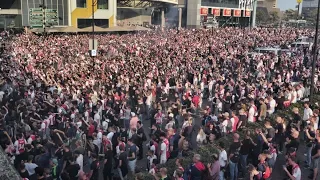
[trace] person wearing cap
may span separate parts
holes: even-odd
[[[51,176],[53,179],[57,179],[60,175],[58,164],[59,164],[57,159],[53,158],[55,159],[51,159],[50,163],[51,167]]]
[[[175,128],[175,121],[173,117],[174,117],[173,113],[170,113],[168,116],[168,122],[165,127],[166,131],[167,130],[170,128]]]

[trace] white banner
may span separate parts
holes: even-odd
[[[161,2],[174,4],[178,4],[178,0],[150,0],[152,1]]]

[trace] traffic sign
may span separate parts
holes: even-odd
[[[46,26],[51,26],[58,25],[58,14],[56,9],[45,9],[45,16]]]
[[[42,8],[30,8],[29,13],[29,22],[31,27],[34,28],[38,28],[43,27],[43,12]]]
[[[55,26],[53,25],[58,25],[58,14],[56,9],[50,9],[34,8],[30,8],[29,13],[29,23],[32,29],[33,28],[42,28],[45,23],[45,25],[46,27]],[[45,14],[45,18],[44,16]],[[45,22],[44,21],[45,19]]]

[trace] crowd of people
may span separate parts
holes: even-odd
[[[140,32],[119,35],[115,34],[100,34],[95,37],[99,39],[98,56],[90,57],[88,50],[89,34],[57,34],[41,36],[27,33],[13,34],[3,33],[6,46],[0,57],[0,108],[0,144],[11,159],[22,178],[41,180],[57,179],[66,180],[130,179],[136,173],[136,179],[144,178],[136,170],[137,162],[148,158],[146,167],[155,179],[196,180],[235,180],[242,177],[258,180],[270,178],[275,163],[278,155],[285,154],[287,161],[283,169],[289,179],[301,180],[301,168],[304,164],[297,161],[296,154],[298,148],[302,146],[306,147],[306,168],[313,168],[313,173],[310,178],[316,180],[317,176],[320,153],[319,111],[318,107],[311,107],[307,100],[309,95],[311,74],[312,52],[306,47],[289,47],[299,36],[313,36],[314,30],[287,28],[282,29],[262,28],[249,29],[231,28],[218,28],[213,31],[189,29]],[[234,141],[229,148],[222,141],[218,145],[220,153],[211,155],[215,162],[203,164],[199,154],[194,155],[192,165],[183,168],[183,157],[190,156],[190,151],[200,145],[215,144],[215,140],[232,133]],[[294,108],[292,118],[275,115],[276,125],[272,119],[277,112],[299,102],[304,102],[303,117],[299,113],[302,109]],[[278,54],[270,53],[252,53],[255,47],[279,47],[289,49]],[[176,159],[177,168],[173,174],[169,174],[166,168],[157,169],[157,164],[165,164],[168,159]],[[257,128],[253,132],[245,128],[248,123],[260,122],[264,124],[264,129]],[[315,81],[318,88],[319,67],[317,62]],[[245,131],[246,137],[240,138],[238,130]],[[299,134],[305,134],[301,141]],[[143,152],[147,143],[148,151]],[[151,124],[144,128],[143,124]]]

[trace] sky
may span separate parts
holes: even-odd
[[[278,0],[278,8],[283,11],[289,9],[294,9],[297,4],[296,2],[298,1],[295,0]]]

